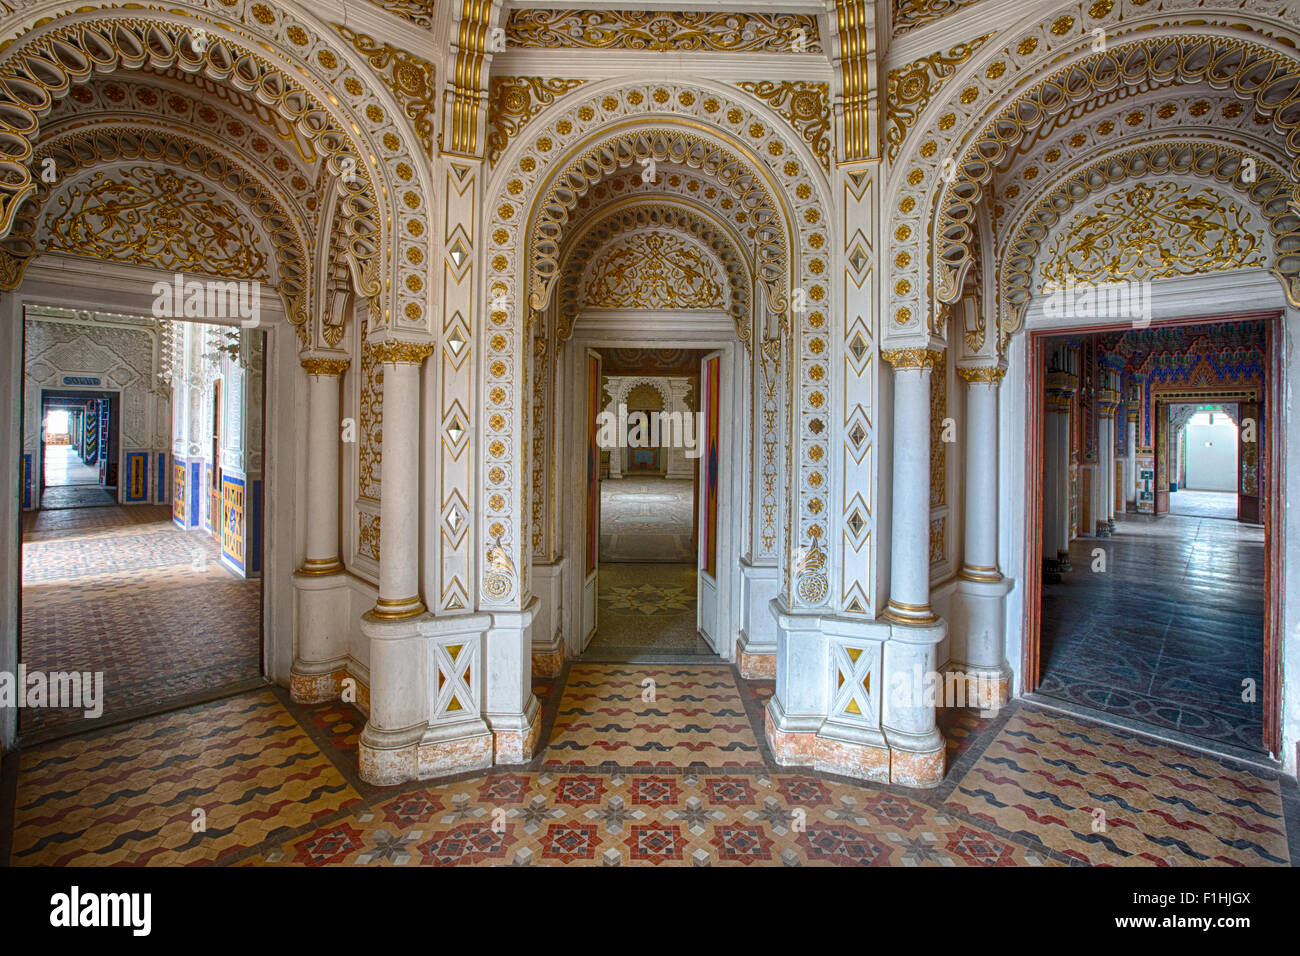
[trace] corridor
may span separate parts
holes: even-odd
[[[1262,527],[1227,520],[1176,515],[1159,518],[1131,514],[1120,518],[1113,538],[1076,538],[1069,547],[1073,569],[1058,584],[1043,585],[1043,678],[1038,692],[1158,729],[1181,732],[1209,742],[1261,752],[1263,734],[1262,705],[1264,580],[1264,535]],[[1105,571],[1093,571],[1097,547],[1104,553]],[[1252,685],[1255,699],[1243,700]]]

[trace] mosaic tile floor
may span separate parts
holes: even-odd
[[[694,563],[697,557],[694,536],[694,481],[656,478],[605,478],[601,483],[600,562],[642,562]]]
[[[24,521],[22,612],[22,659],[31,671],[104,671],[104,714],[110,717],[257,678],[260,673],[260,581],[242,579],[221,565],[216,539],[202,532],[182,532],[172,524],[168,507],[114,507],[80,511],[42,512]],[[82,720],[82,710],[35,709],[20,711],[20,733],[40,731]]]
[[[1117,534],[1107,539],[1078,539],[1071,544],[1072,570],[1057,584],[1043,584],[1043,671],[1040,693],[1118,717],[1258,752],[1262,751],[1262,696],[1243,701],[1243,680],[1251,679],[1259,689],[1263,676],[1263,528],[1213,518],[1126,516],[1117,519]],[[1100,546],[1107,554],[1107,572],[1092,572],[1092,550]]]
[[[1300,802],[1293,784],[1016,703],[989,720],[966,711],[944,714],[945,730],[958,739],[944,786],[928,792],[859,784],[774,763],[761,738],[762,709],[773,684],[742,681],[725,665],[666,668],[655,701],[623,701],[641,716],[618,715],[628,729],[607,731],[617,765],[549,767],[553,746],[525,766],[469,774],[446,782],[377,789],[356,778],[356,738],[365,721],[349,704],[293,705],[281,689],[258,690],[122,728],[6,756],[1,771],[0,848],[11,847],[10,864],[425,865],[824,866],[1203,865],[1288,863],[1300,850]],[[626,665],[571,664],[563,678],[535,685],[544,701],[543,737],[554,745],[575,733],[565,713],[595,690],[641,688]],[[718,698],[713,709],[742,710],[741,730],[714,729],[706,765],[691,765],[701,752],[671,749],[663,766],[637,765],[637,742],[686,737],[704,688]],[[717,766],[723,733],[760,748],[746,766]],[[1107,809],[1105,831],[1092,832],[1093,803]],[[192,832],[196,809],[205,813],[207,832]]]
[[[600,566],[598,573],[598,594],[597,631],[588,644],[587,653],[605,659],[635,659],[654,653],[715,655],[707,643],[698,636],[696,596],[698,578],[695,565],[645,564],[609,564]]]

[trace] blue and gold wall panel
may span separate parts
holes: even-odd
[[[188,527],[197,528],[201,526],[201,503],[206,487],[202,482],[204,463],[200,461],[190,462],[188,503],[189,509],[189,516]]]
[[[23,510],[29,510],[34,507],[33,496],[33,453],[23,453]]]
[[[243,573],[246,564],[247,520],[245,497],[246,486],[244,479],[222,475],[221,541],[223,557]]]
[[[168,503],[167,458],[167,453],[157,453],[156,457],[157,461],[154,502],[158,504],[164,504]]]
[[[187,509],[186,504],[186,468],[184,463],[178,462],[174,465],[173,503],[173,520],[183,528],[186,524]]]
[[[149,503],[149,452],[128,452],[126,456],[126,462],[125,503]]]

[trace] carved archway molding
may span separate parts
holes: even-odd
[[[773,512],[773,540],[785,525],[779,551],[788,606],[798,611],[823,607],[830,593],[826,568],[819,571],[826,587],[797,593],[786,570],[808,540],[825,538],[827,491],[831,486],[829,446],[839,425],[826,409],[828,343],[837,339],[833,309],[836,294],[827,231],[833,228],[828,186],[818,159],[787,125],[724,84],[692,79],[691,83],[657,80],[629,83],[623,78],[586,84],[539,114],[502,154],[490,181],[485,278],[480,293],[488,316],[480,360],[487,398],[481,414],[501,425],[482,460],[484,508],[480,518],[524,558],[520,545],[528,540],[528,514],[518,518],[492,502],[507,504],[522,491],[520,478],[501,464],[528,456],[523,424],[532,419],[528,405],[533,390],[516,387],[529,373],[522,345],[540,314],[529,293],[532,215],[560,176],[574,171],[577,186],[598,184],[607,172],[584,152],[627,133],[685,130],[752,163],[788,237],[785,281],[805,292],[795,311],[786,290],[787,306],[764,332],[763,355],[781,355],[781,389],[767,401],[788,440],[780,444],[789,451],[779,466],[791,490],[784,515]],[[560,252],[564,236],[557,231],[553,256]],[[553,220],[556,229],[568,226],[568,218]],[[726,199],[734,201],[735,188],[726,189]],[[622,168],[616,156],[609,171]],[[634,163],[634,151],[621,158]],[[673,112],[660,112],[669,101]]]
[[[634,198],[609,205],[566,244],[561,257],[561,276],[557,292],[559,341],[566,341],[571,337],[575,321],[581,309],[581,280],[589,261],[610,242],[619,236],[646,228],[667,228],[691,236],[706,246],[718,257],[728,278],[730,292],[728,306],[738,337],[749,351],[752,347],[752,280],[749,265],[742,255],[736,237],[728,228],[699,207],[684,201],[661,198]]]
[[[788,309],[792,238],[774,185],[745,148],[719,131],[690,127],[671,117],[647,117],[620,124],[627,127],[580,145],[558,164],[537,193],[529,215],[527,286],[531,308],[545,310],[559,274],[565,225],[573,208],[589,188],[616,171],[644,162],[666,163],[700,170],[728,187],[754,223],[756,274],[766,293],[768,308],[779,314]]]
[[[1041,79],[1029,81],[1011,90],[996,114],[984,121],[963,151],[951,183],[940,186],[933,225],[933,289],[937,301],[950,304],[959,297],[964,274],[971,262],[971,222],[983,199],[983,189],[1005,158],[1052,115],[1122,85],[1151,84],[1155,87],[1204,82],[1215,89],[1230,90],[1262,114],[1272,117],[1273,126],[1286,136],[1294,171],[1300,174],[1300,62],[1291,53],[1224,33],[1132,36],[1112,38],[1106,51],[1083,55]]]
[[[1291,303],[1300,308],[1300,214],[1290,203],[1292,192],[1286,173],[1260,152],[1213,141],[1177,139],[1122,147],[1044,186],[1039,197],[1027,205],[1010,229],[1012,237],[1002,251],[998,270],[999,328],[1002,336],[1013,334],[1021,328],[1033,294],[1032,275],[1042,244],[1062,217],[1088,199],[1124,181],[1165,174],[1188,174],[1230,186],[1236,193],[1252,201],[1269,221],[1275,262],[1269,271],[1280,280]],[[1245,159],[1254,159],[1253,183],[1243,181]]]
[[[408,247],[423,247],[429,239],[405,226],[426,214],[422,195],[403,181],[425,179],[424,164],[415,162],[414,132],[393,122],[389,114],[400,112],[385,94],[367,94],[375,77],[354,71],[351,53],[334,49],[315,25],[290,11],[260,5],[256,23],[228,22],[210,10],[74,9],[69,3],[67,12],[45,10],[41,18],[12,24],[22,39],[4,51],[0,64],[0,134],[4,142],[0,170],[0,237],[9,234],[19,205],[36,186],[27,164],[33,154],[32,138],[49,106],[94,72],[180,69],[256,97],[292,124],[322,157],[332,193],[343,202],[342,222],[351,277],[359,293],[369,297],[372,324],[423,326],[424,252],[407,257]],[[305,39],[282,47],[297,54],[272,52],[284,32]],[[373,96],[379,95],[388,108],[374,112]],[[206,36],[205,44],[194,43],[198,32]],[[331,76],[317,76],[317,64]]]
[[[622,378],[616,393],[611,393],[611,405],[615,406],[624,401],[632,389],[640,385],[648,385],[658,392],[663,402],[664,411],[671,411],[673,407],[671,389],[660,380],[651,376],[611,376]]]
[[[260,222],[263,234],[277,261],[277,275],[260,277],[275,285],[284,300],[287,315],[304,338],[312,312],[309,273],[311,238],[300,218],[289,211],[288,202],[268,180],[229,151],[189,133],[148,121],[125,122],[105,120],[62,132],[38,144],[33,154],[33,166],[41,167],[45,158],[53,159],[58,176],[55,185],[39,180],[18,212],[9,235],[0,245],[4,262],[0,275],[0,289],[16,289],[28,264],[42,251],[37,245],[38,221],[48,199],[84,170],[134,163],[167,167],[205,178],[240,200],[245,210]]]

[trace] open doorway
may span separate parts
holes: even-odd
[[[718,477],[717,443],[721,366],[719,354],[697,349],[604,349],[589,350],[590,374],[599,378],[587,407],[594,410],[591,433],[595,487],[589,489],[594,507],[589,511],[589,577],[595,593],[586,655],[598,659],[632,660],[677,655],[716,655],[709,641],[710,623],[702,619],[716,601]]]
[[[1257,519],[1270,515],[1274,444],[1265,425],[1273,395],[1272,326],[1263,320],[1243,320],[1103,332],[1038,335],[1034,341],[1043,423],[1036,440],[1042,493],[1038,542],[1043,577],[1037,611],[1039,641],[1031,637],[1030,689],[1090,716],[1238,756],[1270,752],[1277,725],[1275,663],[1271,656],[1269,597],[1277,582],[1269,567],[1267,527]],[[1116,494],[1108,484],[1108,475],[1133,475],[1134,487]],[[1133,510],[1113,506],[1114,499],[1134,501]]]
[[[47,687],[18,712],[18,733],[24,743],[82,731],[260,684],[262,669],[262,488],[265,331],[167,322],[144,316],[64,312],[29,306],[24,317],[23,466],[36,473],[24,487],[18,656],[30,686]],[[219,477],[221,492],[214,499],[198,477],[204,473]],[[114,391],[96,391],[98,383],[112,384]],[[80,495],[73,504],[59,496]],[[201,504],[212,514],[204,523]]]
[[[118,502],[119,393],[80,388],[44,389],[40,389],[38,496],[37,507],[48,510],[112,506]],[[83,377],[81,381],[99,381]]]
[[[1214,405],[1183,403],[1168,405],[1171,466],[1169,508],[1171,514],[1238,520],[1239,429],[1236,423],[1239,408],[1235,403]]]

